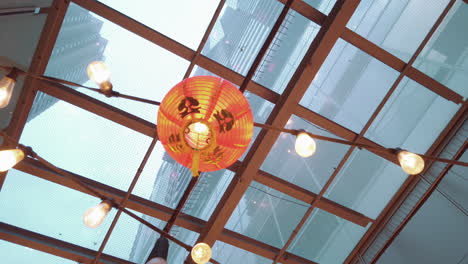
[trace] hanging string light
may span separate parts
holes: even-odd
[[[112,207],[112,206],[110,202],[111,201],[105,200],[95,206],[90,208],[84,213],[83,217],[83,221],[85,225],[91,228],[96,228],[100,226],[105,219]]]
[[[315,140],[311,137],[304,131],[297,133],[295,144],[295,150],[298,155],[305,158],[312,156],[315,153],[316,149],[316,144]]]
[[[7,150],[4,150],[0,151],[0,172],[4,172],[7,171],[13,167],[22,160],[23,160],[25,156],[23,151],[20,149],[11,149]]]
[[[192,248],[191,252],[191,256],[194,262],[198,264],[204,264],[208,262],[211,259],[212,253],[211,247],[208,244],[204,243],[198,243]]]
[[[424,159],[420,156],[414,153],[403,150],[398,149],[397,156],[401,167],[407,174],[411,175],[415,175],[419,174],[424,170],[425,164]]]
[[[93,81],[99,85],[101,92],[107,96],[111,96],[113,86],[111,82],[110,81],[111,74],[108,68],[104,62],[100,61],[95,61],[90,63],[87,67],[87,73],[89,78]]]
[[[11,99],[11,98],[18,74],[17,70],[14,68],[12,68],[9,73],[0,80],[0,109],[6,107],[9,103]]]

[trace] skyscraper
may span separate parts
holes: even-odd
[[[107,40],[103,38],[100,34],[103,22],[84,9],[76,5],[70,5],[64,20],[48,64],[45,75],[78,83],[83,85],[88,79],[86,72],[86,67],[90,62],[98,60],[103,60],[103,54],[107,44]],[[47,95],[43,93],[38,93],[35,99],[30,113],[28,117],[28,121],[34,118],[57,102],[56,98]]]

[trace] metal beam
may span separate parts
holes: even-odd
[[[336,42],[359,2],[355,0],[349,0],[344,2],[340,1],[336,4],[332,15],[328,17],[326,22],[317,35],[284,92],[275,106],[270,116],[267,121],[267,124],[280,127],[284,127],[303,95],[307,89],[332,48]],[[279,136],[279,132],[262,130],[244,160],[236,175],[226,191],[204,230],[198,238],[198,242],[202,241],[211,245],[216,241],[235,208],[250,185],[255,175]],[[281,263],[287,261],[283,258],[280,258]]]
[[[35,74],[42,74],[44,73],[53,49],[67,9],[69,4],[69,0],[54,0],[50,8],[35,51],[28,71]],[[9,125],[6,130],[7,134],[17,141],[18,141],[24,127],[35,97],[37,81],[31,78],[26,78],[14,112]],[[6,176],[7,172],[0,172],[0,191]]]
[[[226,229],[221,232],[220,240],[234,246],[264,257],[272,259],[280,249],[268,245],[264,243]],[[37,161],[29,158],[27,158],[17,165],[16,169],[34,176],[53,182],[78,191],[91,195],[88,191],[72,181],[50,170]],[[126,205],[128,208],[159,219],[166,222],[170,220],[175,211],[173,209],[131,194]],[[122,200],[125,196],[126,192],[79,175],[71,173],[76,179],[99,191],[108,197],[118,201]],[[175,221],[174,224],[194,232],[200,233],[207,223],[202,220],[186,214],[180,214]],[[292,254],[290,254],[286,263],[303,264],[314,264],[314,262]]]
[[[81,263],[90,263],[94,258],[97,252],[93,250],[86,248],[60,240],[47,236],[24,229],[4,223],[0,223],[0,239],[37,250],[60,257],[72,260]],[[99,263],[106,264],[120,263],[125,264],[135,264],[135,263],[105,254],[103,254]]]

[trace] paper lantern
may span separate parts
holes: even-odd
[[[173,159],[192,170],[195,177],[199,171],[205,172],[218,170],[228,167],[241,157],[247,148],[253,135],[253,116],[248,102],[242,93],[231,83],[218,77],[208,76],[197,76],[186,79],[178,84],[169,91],[161,103],[158,113],[157,130],[159,139],[167,152]]]

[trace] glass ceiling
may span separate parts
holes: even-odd
[[[389,148],[399,147],[426,154],[464,102],[447,100],[453,91],[458,98],[468,97],[468,35],[459,34],[468,20],[468,5],[457,0],[414,63],[413,68],[432,81],[425,82],[407,72],[399,82],[400,69],[394,68],[395,61],[409,61],[449,1],[393,0],[362,0],[339,35],[321,61],[313,61],[320,67],[302,97],[295,86],[299,74],[309,64],[301,62],[305,56],[315,56],[310,47],[324,47],[322,35],[338,29],[326,25],[327,15],[334,16],[335,0],[296,1],[288,12],[260,63],[245,94],[253,110],[255,123],[273,122],[277,111],[287,110],[288,120],[284,127],[351,141],[359,137]],[[203,173],[183,205],[178,205],[192,177],[190,170],[175,162],[165,151],[161,143],[157,143],[131,195],[127,208],[162,229],[179,206],[181,211],[170,233],[187,244],[195,245],[201,233],[207,236],[218,213],[225,205],[235,201],[223,231],[215,236],[212,256],[221,263],[270,264],[284,246],[289,258],[281,263],[337,264],[343,263],[409,177],[386,157],[365,150],[317,140],[317,154],[303,159],[294,152],[294,136],[282,132],[271,144],[258,147],[271,150],[257,165],[259,172],[242,176],[237,169],[250,159],[245,154],[233,167],[215,172]],[[47,40],[53,47],[44,74],[89,86],[96,86],[87,77],[85,69],[90,61],[103,60],[112,71],[111,80],[116,91],[134,96],[160,101],[169,90],[186,76],[213,75],[224,78],[240,86],[287,1],[268,0],[197,1],[193,0],[156,1],[142,0],[130,5],[124,0],[87,1],[72,0],[64,16],[55,18],[63,22],[56,37]],[[57,91],[49,84],[40,84],[32,106],[16,103],[16,112],[26,111],[28,118],[24,124],[13,123],[21,132],[19,142],[31,147],[41,156],[55,165],[80,176],[84,180],[121,198],[125,195],[156,131],[157,106],[105,96],[85,90],[63,86]],[[29,161],[7,173],[0,192],[0,218],[3,223],[82,247],[96,254],[104,245],[103,253],[131,263],[144,263],[158,237],[152,230],[124,214],[120,216],[106,244],[101,244],[116,214],[114,209],[98,229],[89,229],[82,224],[82,212],[100,201],[68,182]],[[0,236],[0,253],[11,263],[77,263],[71,255],[69,260],[12,243],[20,243]],[[189,253],[171,242],[168,264],[183,263]],[[238,202],[226,193],[244,179],[248,179],[245,191]],[[19,115],[11,109],[2,109],[2,128]],[[32,60],[0,53],[0,62],[14,61],[21,65]],[[45,18],[55,16],[54,11],[41,15],[40,28],[45,23],[44,35],[53,23]],[[304,217],[314,199],[323,190],[324,195],[308,217]],[[295,103],[280,109],[276,105],[287,96],[293,97]],[[38,42],[37,28],[29,32],[32,43]],[[354,46],[356,38],[364,38],[361,47]],[[301,221],[305,222],[295,236],[293,231]],[[259,136],[260,129],[256,128],[254,140],[264,140]],[[248,148],[249,154],[256,155],[257,149]],[[54,5],[64,6],[64,1],[54,1]],[[38,43],[36,53],[46,45]],[[65,247],[56,250],[66,252],[71,249]],[[329,188],[322,190],[332,178]]]

